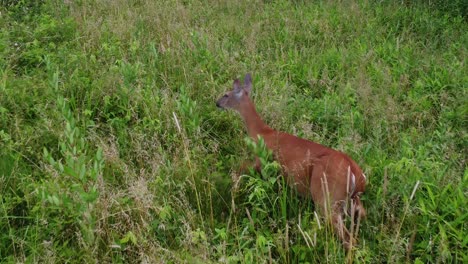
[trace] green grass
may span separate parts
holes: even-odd
[[[389,263],[464,263],[468,262],[467,217],[468,171],[467,166],[468,68],[466,64],[468,41],[466,7],[462,0],[446,6],[439,0],[431,4],[391,1],[340,1],[333,3],[318,1],[101,1],[2,1],[0,8],[0,262],[35,262],[266,263]],[[362,199],[369,215],[360,226],[359,245],[347,255],[330,228],[315,212],[313,202],[300,198],[282,182],[277,166],[263,148],[245,141],[246,134],[241,120],[235,113],[217,110],[214,101],[231,87],[233,79],[251,71],[254,79],[253,98],[260,113],[271,126],[346,152],[361,165],[370,180]],[[254,154],[263,156],[265,167],[260,175],[252,171],[242,176],[235,173],[244,160],[253,158]]]

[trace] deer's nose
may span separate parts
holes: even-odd
[[[221,108],[221,104],[220,106],[219,102],[216,102],[216,106],[219,108]]]

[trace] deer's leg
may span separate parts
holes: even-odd
[[[261,172],[261,163],[259,158],[257,157],[256,156],[255,161],[248,160],[243,162],[239,169],[239,173],[237,174],[242,174],[249,171],[247,170],[250,168],[252,168],[259,173]]]
[[[315,204],[320,208],[327,221],[330,221],[336,234],[342,242],[344,247],[348,250],[351,248],[351,244],[355,244],[354,238],[353,240],[344,222],[346,195],[345,189],[343,189],[343,195],[338,195],[335,193],[330,193],[330,187],[335,187],[332,191],[336,190],[336,186],[333,178],[326,177],[332,173],[326,173],[322,166],[317,164],[316,166],[312,168],[310,183],[311,194]]]
[[[352,246],[356,244],[356,240],[352,237],[350,233],[346,227],[344,221],[344,205],[345,201],[335,201],[333,204],[331,215],[332,224],[336,233],[340,239],[341,239],[346,250],[351,250]]]
[[[261,162],[259,158],[257,157],[255,157],[255,161],[254,168],[258,173],[261,173],[261,168],[262,170],[261,166]]]
[[[351,225],[353,225],[350,227],[354,236],[357,236],[358,232],[359,232],[360,222],[361,219],[366,217],[366,212],[360,200],[359,196],[356,195],[355,197],[351,198],[351,207],[350,205],[348,214],[352,217]]]
[[[366,217],[366,212],[360,200],[359,196],[356,195],[354,198],[352,198],[353,203],[354,207],[355,215],[357,221],[357,218],[361,218],[361,219]]]

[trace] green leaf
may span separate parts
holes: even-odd
[[[78,176],[74,170],[72,170],[74,169],[68,166],[65,166],[64,169],[64,173],[67,175],[69,175],[76,178]]]
[[[125,236],[121,239],[120,238],[120,243],[123,244],[128,244],[126,243],[130,242],[134,245],[138,244],[137,243],[137,239],[133,232],[132,231],[128,231]]]
[[[86,167],[84,163],[82,163],[81,166],[80,170],[79,179],[81,180],[85,179]]]
[[[97,161],[101,161],[102,159],[102,153],[103,155],[102,148],[100,147],[98,147],[96,154],[96,159]]]

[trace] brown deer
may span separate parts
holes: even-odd
[[[252,87],[251,74],[246,74],[243,86],[237,78],[233,84],[233,90],[226,93],[216,102],[217,107],[224,109],[233,109],[239,112],[245,123],[249,136],[255,140],[260,136],[264,139],[266,145],[273,153],[274,157],[281,165],[284,176],[289,185],[296,189],[301,196],[310,197],[332,225],[346,249],[350,249],[356,243],[353,237],[353,231],[357,233],[360,219],[366,215],[365,210],[358,196],[365,190],[366,177],[358,165],[348,156],[341,152],[311,141],[299,138],[289,134],[274,130],[264,123],[256,110],[253,102],[249,97]],[[350,233],[344,223],[344,218],[347,213],[352,216]],[[256,169],[261,168],[258,157],[256,163]]]

